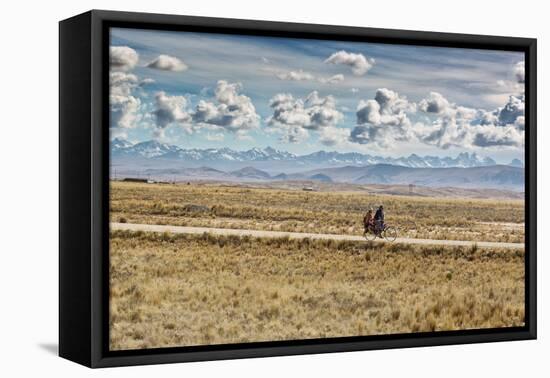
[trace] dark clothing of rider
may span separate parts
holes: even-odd
[[[378,208],[376,212],[374,217],[375,223],[375,231],[378,235],[380,234],[384,227],[384,213],[382,205],[380,208]]]
[[[379,208],[376,212],[374,217],[375,221],[379,221],[384,222],[384,210]]]

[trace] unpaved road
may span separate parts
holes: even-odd
[[[211,228],[207,227],[193,227],[162,225],[119,223],[111,223],[111,230],[120,230],[158,232],[162,233],[166,232],[179,234],[183,233],[190,234],[198,234],[209,233],[215,235],[232,235],[258,237],[266,237],[275,238],[288,237],[294,239],[306,238],[315,239],[345,240],[354,241],[365,241],[365,237],[354,235],[320,234],[256,230],[240,229]],[[501,248],[524,249],[524,243],[515,243],[475,241],[441,240],[425,239],[403,238],[397,238],[394,243],[433,245],[458,246],[471,246],[476,245],[483,248]],[[376,239],[376,242],[384,242],[384,239]]]

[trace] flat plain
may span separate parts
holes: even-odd
[[[520,326],[524,325],[524,249],[480,248],[476,245],[458,247],[389,243],[369,243],[365,241],[296,239],[204,234],[183,234],[112,230],[110,244],[110,348],[114,350],[315,338]],[[220,183],[156,184],[111,182],[111,222],[227,228],[232,229],[362,235],[361,219],[367,208],[385,205],[387,222],[399,228],[400,237],[521,243],[523,239],[523,201],[512,198],[454,198],[381,194],[357,190],[336,190],[304,191],[300,188],[239,186]]]
[[[296,188],[292,189],[204,183],[180,184],[152,184],[121,182],[111,182],[111,221],[116,222],[258,230],[357,235],[362,235],[362,217],[369,208],[376,209],[381,203],[385,207],[387,223],[399,228],[399,237],[430,239],[488,241],[522,243],[524,239],[524,201],[520,199],[456,198],[380,194],[358,189],[348,190],[304,191]]]
[[[432,246],[323,240],[177,234],[121,231],[111,231],[110,252],[110,346],[112,350],[317,338],[518,326],[524,325],[524,250]]]

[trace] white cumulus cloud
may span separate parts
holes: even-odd
[[[351,143],[366,144],[372,144],[382,147],[387,147],[393,145],[395,141],[403,141],[413,138],[411,121],[408,117],[408,113],[416,113],[416,104],[409,102],[406,97],[400,95],[396,92],[385,88],[381,88],[376,91],[375,99],[364,100],[360,100],[358,104],[356,114],[357,126],[351,131],[349,139]]]
[[[201,129],[206,129],[216,132],[206,136],[207,140],[221,140],[219,131],[226,130],[234,133],[240,138],[244,138],[247,131],[258,127],[260,117],[257,114],[250,98],[239,93],[242,87],[240,83],[229,83],[221,79],[217,84],[215,91],[215,101],[200,100],[192,110],[186,97],[177,95],[169,95],[162,91],[155,94],[155,108],[153,112],[156,122],[156,134],[161,135],[163,130],[171,125],[177,125],[190,134]]]
[[[343,120],[343,114],[336,107],[335,99],[332,96],[320,97],[317,91],[312,91],[305,99],[295,98],[290,94],[282,93],[275,95],[269,102],[274,114],[267,119],[267,123],[270,128],[282,134],[282,141],[290,143],[296,143],[304,140],[308,138],[309,134],[308,130],[319,130],[326,127],[333,127]]]
[[[126,72],[117,71],[115,72],[110,72],[109,78],[110,80],[110,127],[127,129],[136,127],[137,120],[139,119],[139,111],[141,104],[141,100],[134,95],[135,88],[139,85],[137,76]]]
[[[491,111],[480,109],[474,109],[454,104],[449,101],[441,94],[433,92],[419,103],[419,110],[437,115],[435,121],[430,125],[417,125],[417,133],[418,139],[425,143],[446,149],[453,146],[466,148],[481,147],[521,147],[524,143],[524,95],[510,96],[508,101],[504,106]]]
[[[325,145],[330,147],[335,146],[342,146],[348,144],[349,139],[351,130],[348,128],[343,128],[331,126],[323,127],[319,132],[319,142]]]
[[[451,109],[451,105],[445,97],[439,93],[435,92],[430,92],[428,98],[421,100],[419,104],[419,109],[425,112],[430,113],[442,114],[446,112]]]
[[[188,66],[179,58],[167,55],[162,54],[146,65],[147,67],[160,70],[167,71],[179,72],[187,70]]]
[[[192,118],[187,109],[188,104],[187,99],[183,96],[171,96],[162,91],[156,93],[155,98],[155,109],[153,112],[156,122],[156,126],[157,132],[163,130],[168,126],[172,124],[177,124],[181,126],[188,132],[192,132],[193,130],[190,123]]]
[[[201,100],[197,105],[192,117],[194,122],[201,125],[224,129],[233,132],[244,132],[258,127],[260,118],[256,111],[251,99],[245,95],[239,93],[242,89],[241,83],[230,83],[224,80],[219,80],[215,90],[215,101],[209,101]]]
[[[138,119],[140,104],[141,106],[141,102],[138,98],[131,96],[123,97],[111,98],[111,102],[110,121],[111,127],[116,127],[128,129],[129,128],[134,128]]]
[[[523,61],[519,61],[514,67],[514,72],[516,79],[518,83],[525,83],[525,62]]]
[[[110,66],[111,70],[116,71],[129,71],[133,69],[137,64],[139,59],[138,53],[133,49],[127,46],[110,46]]]
[[[351,67],[352,73],[357,76],[361,76],[367,73],[375,64],[375,59],[366,57],[362,54],[358,53],[352,53],[342,50],[329,56],[325,61],[325,63],[336,64],[342,64]]]
[[[520,147],[524,146],[525,108],[525,95],[510,95],[504,105],[492,111],[457,105],[438,92],[431,92],[423,99],[417,103],[410,102],[396,92],[385,88],[377,89],[374,99],[360,101],[356,110],[357,125],[350,131],[349,142],[360,144],[371,144],[381,147],[393,146],[395,141],[415,143],[422,143],[444,149],[452,147],[466,148],[495,147]],[[416,116],[417,121],[413,122],[410,116]],[[425,117],[418,117],[423,113]]]

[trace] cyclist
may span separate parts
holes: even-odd
[[[384,210],[383,205],[380,205],[378,209],[375,214],[374,219],[375,227],[375,231],[379,236],[382,231],[384,227]]]

